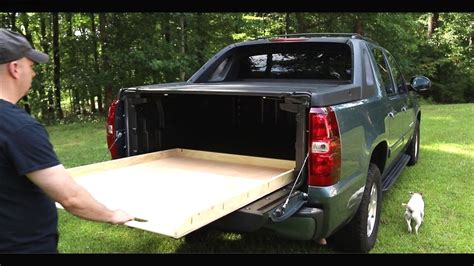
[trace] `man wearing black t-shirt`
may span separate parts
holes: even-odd
[[[16,105],[19,100],[29,92],[32,80],[35,75],[33,68],[34,63],[44,63],[48,61],[48,55],[34,50],[24,37],[14,32],[4,29],[0,29],[0,253],[56,253],[58,240],[57,223],[57,212],[54,201],[58,202],[69,212],[84,219],[115,224],[122,224],[134,218],[130,215],[120,210],[111,211],[94,199],[85,189],[74,182],[58,159],[49,140],[48,134],[41,124]]]

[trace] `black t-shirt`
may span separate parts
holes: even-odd
[[[57,210],[54,202],[37,186],[28,179],[25,174],[55,166],[60,164],[49,140],[49,136],[43,126],[23,110],[11,103],[0,99],[0,252],[54,252],[51,248],[51,243],[57,240]]]

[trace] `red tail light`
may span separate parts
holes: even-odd
[[[109,150],[111,154],[112,159],[115,159],[119,157],[118,154],[118,150],[115,141],[115,116],[119,101],[120,100],[114,100],[111,104],[108,110],[107,124],[106,128],[107,132],[107,142]]]
[[[341,145],[338,125],[334,110],[330,107],[323,107],[319,108],[311,108],[309,116],[309,160],[308,165],[309,173],[308,184],[311,186],[329,186],[338,182],[340,178],[341,158]]]

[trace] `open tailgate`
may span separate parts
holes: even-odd
[[[227,154],[182,149],[173,149],[67,169],[76,181],[85,188],[99,201],[111,209],[121,209],[144,221],[130,221],[125,225],[172,237],[179,238],[240,208],[292,182],[293,178],[294,161]]]

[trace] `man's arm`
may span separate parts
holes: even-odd
[[[69,212],[84,219],[115,224],[122,224],[133,219],[134,217],[120,210],[111,211],[99,202],[86,190],[72,179],[69,174],[61,164],[56,166],[36,171],[26,174],[29,179],[43,190],[50,198],[59,203]]]

